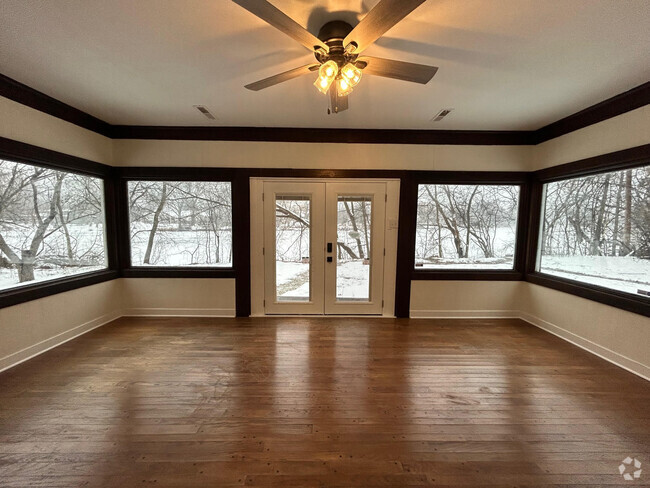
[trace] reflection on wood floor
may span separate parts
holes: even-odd
[[[309,487],[523,486],[639,485],[649,473],[636,482],[625,482],[617,469],[625,457],[634,456],[650,469],[650,383],[518,320],[444,320],[300,318],[249,319],[123,318],[0,374],[0,485],[4,487],[260,486]]]

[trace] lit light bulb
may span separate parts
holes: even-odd
[[[319,76],[314,83],[314,85],[321,93],[326,94],[328,93],[330,87],[334,81],[334,78],[324,78]]]
[[[352,87],[345,78],[339,78],[337,81],[337,92],[338,96],[346,96],[351,93],[353,89]]]
[[[338,66],[336,62],[332,60],[330,60],[320,66],[319,71],[319,76],[323,78],[329,78],[334,79],[338,73]]]
[[[336,78],[338,71],[338,66],[336,62],[332,60],[330,60],[321,65],[319,69],[319,76],[314,84],[319,91],[324,94],[327,94],[330,87]]]
[[[341,75],[348,83],[352,87],[356,86],[359,82],[361,78],[362,74],[361,70],[355,66],[351,63],[347,63],[341,70]]]

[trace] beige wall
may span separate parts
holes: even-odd
[[[650,104],[646,106],[545,142],[534,147],[531,170],[535,170],[579,160],[612,152],[650,143]]]
[[[121,307],[121,284],[117,281],[111,281],[55,295],[6,308],[0,310],[0,370],[99,325],[116,317]],[[99,162],[111,164],[112,160],[112,141],[105,137],[7,99],[0,96],[0,136]]]
[[[114,165],[119,166],[182,166],[215,167],[366,169],[456,170],[497,171],[527,171],[530,162],[532,146],[469,146],[451,145],[429,146],[425,145],[365,144],[329,144],[264,142],[128,140],[114,140]]]
[[[118,279],[58,294],[6,308],[0,309],[0,370],[15,364],[73,337],[119,317],[121,305],[121,284]]]
[[[113,158],[112,154],[113,148],[111,139],[13,101],[0,96],[0,136],[98,162],[106,164],[112,164]]]
[[[188,278],[176,279],[154,278],[131,278],[121,279],[124,315],[165,315],[188,316],[235,316],[235,279]]]
[[[517,281],[452,281],[434,280],[432,281],[412,281],[410,308],[411,317],[417,318],[458,317],[478,318],[497,317],[510,317],[517,316],[515,306],[522,288],[525,283]]]
[[[545,329],[650,379],[650,318],[569,294],[530,283],[523,283],[518,298],[518,306],[523,318]]]

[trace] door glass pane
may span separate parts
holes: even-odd
[[[276,224],[276,301],[289,302],[293,301],[304,302],[310,301],[310,236],[311,202],[309,196],[284,196],[278,195],[275,202]]]
[[[368,196],[349,196],[339,195],[337,209],[337,241],[336,250],[337,256],[336,279],[336,297],[338,301],[370,301],[370,263],[372,208],[372,198]]]

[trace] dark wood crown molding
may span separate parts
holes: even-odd
[[[2,137],[0,137],[0,159],[5,159],[30,164],[94,176],[105,177],[112,175],[114,168],[111,166],[71,155],[10,139]]]
[[[641,107],[650,104],[650,81],[534,131],[425,130],[379,129],[350,129],[267,127],[155,126],[112,125],[6,76],[0,74],[0,95],[43,112],[113,139],[199,140],[206,141],[239,141],[379,144],[458,145],[535,145]]]
[[[650,104],[650,81],[573,114],[548,125],[533,132],[533,144],[538,144],[574,131],[597,123]]]
[[[385,144],[406,144],[429,145],[437,144],[452,145],[530,145],[530,131],[475,131],[453,130],[415,130],[312,128],[232,127],[136,126],[113,126],[113,139],[151,139],[174,140],[237,141],[290,142],[318,143]]]
[[[0,96],[4,97],[84,128],[108,137],[111,137],[112,126],[108,123],[32,88],[8,77],[0,74]]]

